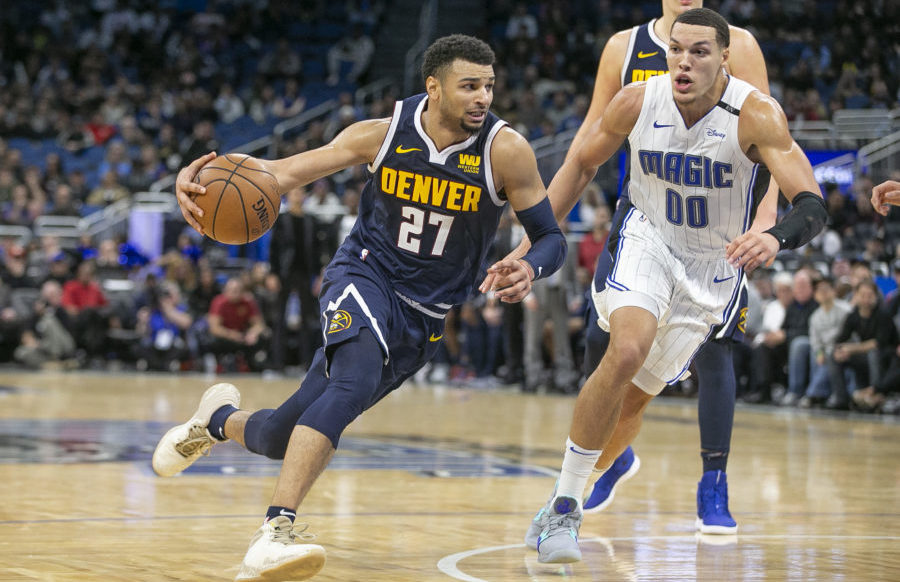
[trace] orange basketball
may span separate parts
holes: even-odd
[[[279,214],[280,202],[279,188],[275,176],[262,167],[256,159],[243,154],[228,154],[214,158],[199,171],[195,181],[206,188],[206,193],[192,196],[194,201],[205,213],[197,219],[211,239],[227,244],[246,244],[259,238],[271,228]]]

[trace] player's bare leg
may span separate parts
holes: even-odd
[[[266,522],[255,535],[244,559],[237,580],[301,580],[311,577],[321,570],[325,562],[325,551],[321,546],[301,542],[307,537],[293,532],[293,525],[288,517],[277,517]],[[297,509],[334,454],[335,450],[329,438],[312,428],[297,425],[292,432],[276,486],[271,505]],[[235,424],[246,423],[246,417],[236,419]]]
[[[610,317],[611,334],[609,348],[600,364],[584,385],[577,399],[559,481],[553,498],[534,518],[526,536],[526,544],[532,537],[533,530],[541,529],[536,541],[539,562],[560,563],[573,562],[582,559],[577,537],[582,518],[582,498],[585,486],[603,450],[610,442],[621,417],[632,380],[640,369],[649,352],[658,327],[656,315],[640,307],[626,306],[614,310]],[[634,438],[628,433],[639,429],[642,406],[639,400],[627,410],[624,438]]]

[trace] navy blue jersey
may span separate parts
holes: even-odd
[[[666,55],[668,46],[652,31],[656,19],[642,25],[636,26],[632,29],[621,73],[621,87],[634,82],[645,81],[655,76],[668,73]]]
[[[370,178],[363,190],[357,222],[343,245],[346,250],[375,265],[401,297],[436,313],[445,313],[452,305],[464,302],[478,283],[505,204],[495,189],[490,160],[490,149],[493,139],[506,123],[489,112],[482,130],[466,140],[439,151],[422,126],[421,117],[427,103],[427,95],[421,94],[397,102],[389,130],[374,162],[369,166]]]

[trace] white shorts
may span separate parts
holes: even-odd
[[[610,314],[620,307],[637,306],[650,312],[658,319],[658,330],[645,362],[633,380],[638,387],[652,395],[658,394],[664,386],[689,377],[688,367],[700,346],[717,332],[718,328],[732,319],[733,313],[738,310],[743,271],[729,264],[725,258],[724,248],[719,256],[690,256],[688,249],[677,258],[644,214],[632,207],[624,221],[615,247],[612,266],[603,291],[592,293],[598,316],[598,325],[608,331]]]

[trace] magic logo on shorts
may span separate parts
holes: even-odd
[[[352,319],[349,313],[343,310],[338,310],[333,314],[329,324],[327,333],[335,333],[349,328],[352,322]]]
[[[740,310],[739,317],[737,327],[741,333],[746,333],[746,321],[747,317],[748,307],[744,307]]]

